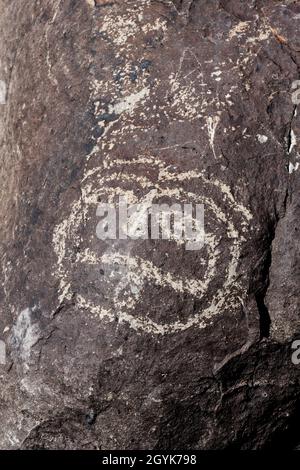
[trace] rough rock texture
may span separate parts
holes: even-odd
[[[0,338],[7,344],[6,364],[1,366],[0,447],[30,449],[250,449],[295,446],[300,440],[296,424],[300,411],[299,368],[291,362],[291,343],[300,333],[299,298],[299,157],[300,120],[290,87],[300,76],[300,2],[267,0],[109,0],[37,0],[33,2],[0,0],[0,78],[7,86],[6,104],[0,106],[1,186],[0,192],[1,244]],[[204,204],[206,243],[201,251],[187,251],[182,244],[165,240],[100,241],[96,235],[98,201],[114,201],[120,193],[133,202],[191,202]]]

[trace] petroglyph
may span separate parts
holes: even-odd
[[[239,36],[243,34],[246,34],[247,29],[250,27],[250,23],[246,21],[241,21],[230,30],[228,40],[232,40],[235,36]]]
[[[223,100],[217,90],[209,90],[206,83],[213,77],[217,84],[222,78],[226,63],[207,63],[208,76],[204,76],[198,52],[189,47],[177,53],[166,70],[166,82],[151,79],[152,62],[136,55],[132,40],[133,36],[144,42],[151,34],[159,36],[161,41],[168,41],[167,22],[162,16],[149,21],[149,1],[144,1],[132,10],[130,4],[120,10],[117,16],[114,8],[107,10],[101,21],[100,31],[110,40],[116,56],[122,65],[115,69],[107,67],[102,71],[103,78],[96,77],[91,86],[91,100],[98,126],[102,130],[87,158],[87,165],[81,182],[80,199],[74,202],[67,217],[56,226],[53,235],[53,243],[58,262],[56,274],[59,280],[58,306],[70,299],[75,290],[77,305],[100,320],[125,322],[140,333],[165,334],[183,331],[191,327],[204,328],[218,313],[236,305],[238,297],[242,299],[245,293],[237,273],[240,253],[252,216],[248,209],[232,195],[230,188],[219,179],[209,177],[195,167],[186,171],[164,161],[164,152],[172,152],[172,161],[176,162],[185,143],[176,142],[172,145],[145,148],[143,141],[149,129],[162,123],[199,122],[199,132],[208,145],[203,150],[203,159],[206,151],[219,159],[217,131],[222,121],[222,113],[229,105],[232,87],[228,87]],[[203,204],[205,212],[205,245],[200,255],[198,276],[185,275],[157,265],[145,240],[136,245],[145,244],[146,253],[140,254],[131,241],[121,246],[118,240],[108,241],[105,246],[96,243],[96,209],[99,201],[115,203],[119,196],[125,196],[128,203],[147,204],[166,202]],[[202,302],[203,307],[192,313],[182,312],[181,317],[166,314],[164,318],[157,318],[145,310],[143,303],[149,285]],[[101,278],[92,280],[97,292],[105,291],[98,303],[91,299],[86,288],[76,284],[76,266],[91,272],[102,271]],[[121,147],[129,142],[132,148],[131,155],[125,156]],[[180,251],[184,247],[174,239],[167,242]],[[232,36],[245,30],[246,25],[240,25],[231,32]],[[215,283],[215,291],[211,287],[221,273],[224,281]],[[219,250],[220,240],[226,240],[224,252]],[[207,298],[207,291],[215,293]],[[226,211],[220,207],[226,202]],[[133,69],[131,63],[140,64]],[[101,154],[101,164],[97,161]]]

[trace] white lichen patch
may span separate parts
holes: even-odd
[[[257,134],[257,139],[260,144],[264,144],[268,141],[268,137],[264,135],[260,134]]]
[[[25,366],[30,358],[32,348],[40,338],[40,330],[38,324],[33,322],[32,317],[32,312],[30,308],[27,308],[20,313],[15,324],[12,329],[12,342],[16,350],[17,354],[24,363]]]
[[[6,99],[7,91],[6,83],[2,80],[0,80],[0,105],[2,105],[6,103]]]
[[[203,98],[203,93],[199,91],[199,86],[206,87],[201,69],[201,64],[193,50],[189,48],[185,48],[182,53],[178,65],[173,73],[171,73],[168,79],[170,86],[170,91],[167,93],[165,102],[161,108],[172,120],[176,120],[180,119],[184,120],[188,119],[193,120],[199,117],[205,113],[206,106],[206,102]],[[168,107],[165,103],[169,102]]]
[[[109,106],[109,113],[114,113],[117,115],[119,115],[123,113],[127,113],[129,114],[133,112],[136,106],[142,102],[149,96],[150,92],[149,88],[144,87],[146,88],[144,88],[138,92],[130,94],[129,96],[125,96],[123,99],[118,102],[114,104]]]
[[[297,139],[294,131],[292,130],[294,129],[291,129],[290,136],[290,144],[288,152],[291,153],[294,147],[296,147],[297,143]]]
[[[290,162],[289,165],[289,173],[291,174],[296,171],[298,170],[299,166],[299,162],[297,162],[294,164]]]
[[[149,23],[144,20],[144,15],[147,8],[150,4],[149,0],[140,0],[139,3],[132,8],[131,9],[129,4],[125,12],[116,15],[114,10],[106,13],[101,28],[101,33],[104,33],[113,44],[118,47],[118,54],[123,53],[128,53],[131,48],[136,46],[131,44],[132,40],[142,34],[144,35],[151,31],[165,31],[167,27],[167,21],[163,18],[157,18],[154,23]]]
[[[220,116],[216,115],[218,116],[211,116],[207,117],[207,128],[209,139],[210,146],[213,152],[214,157],[217,158],[216,152],[215,149],[215,137],[217,128],[220,121]]]

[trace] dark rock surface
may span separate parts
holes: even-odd
[[[0,365],[0,447],[31,449],[232,449],[293,448],[300,440],[296,424],[300,414],[300,367],[291,362],[291,342],[300,335],[299,294],[299,161],[300,116],[292,96],[292,84],[300,78],[300,3],[296,1],[172,0],[37,0],[33,2],[0,0],[0,78],[6,85],[6,104],[0,106],[1,186],[0,194],[1,244],[0,339],[7,344],[6,365]],[[160,240],[100,241],[96,235],[98,201],[113,201],[122,193],[132,202],[195,202],[204,204],[206,244],[200,251],[189,251],[174,241]]]

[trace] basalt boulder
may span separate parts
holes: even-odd
[[[300,335],[299,296],[299,203],[300,75],[300,5],[298,1],[178,0],[38,0],[33,2],[0,0],[0,51],[1,243],[0,336],[2,348],[0,399],[0,448],[7,449],[250,449],[295,447],[300,440],[296,425],[300,411],[300,368],[292,359],[292,344]],[[129,226],[137,229],[148,220],[143,211],[156,204],[198,205],[204,209],[204,245],[190,247],[184,237],[153,238],[150,231],[139,237],[99,237],[99,204],[120,208],[120,200],[140,208],[129,220]]]

